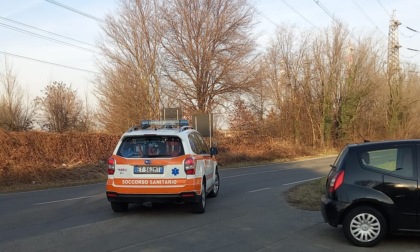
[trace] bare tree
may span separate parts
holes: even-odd
[[[241,91],[247,91],[255,83],[254,58],[255,39],[250,35],[254,24],[253,17],[256,10],[245,0],[226,1],[222,0],[190,0],[186,1],[174,0],[167,1],[155,0],[146,1],[134,0],[122,0],[116,13],[107,17],[104,27],[105,39],[99,43],[104,58],[99,61],[101,73],[96,82],[100,111],[100,121],[109,132],[120,132],[137,123],[140,118],[158,119],[160,109],[170,106],[182,107],[186,115],[196,112],[210,112],[230,94]]]
[[[225,95],[248,90],[255,82],[255,73],[254,54],[255,40],[252,36],[252,30],[254,22],[255,9],[245,0],[174,0],[165,2],[163,16],[165,31],[162,43],[165,55],[164,68],[171,85],[168,94],[171,99],[177,100],[188,110],[198,112],[210,112],[218,103],[220,98]]]
[[[415,66],[404,62],[401,74],[402,82],[400,83],[399,92],[389,97],[395,99],[393,102],[396,107],[390,111],[388,108],[387,115],[390,120],[390,112],[395,112],[393,120],[394,121],[388,122],[388,132],[399,137],[408,138],[420,138],[420,129],[418,126],[420,122],[420,118],[418,116],[420,109],[420,75],[418,69],[419,68]],[[401,100],[397,104],[396,99],[399,96]],[[387,104],[392,104],[389,100]]]
[[[77,122],[76,130],[82,132],[89,132],[94,131],[98,129],[97,116],[94,109],[93,110],[89,102],[89,98],[87,93],[85,93],[85,100],[84,107],[81,113],[79,120],[78,124]]]
[[[239,98],[234,101],[233,108],[233,114],[232,118],[229,122],[229,126],[231,130],[238,132],[242,135],[244,131],[250,131],[255,132],[256,128],[256,118],[252,112],[247,106],[243,100]]]
[[[0,82],[1,86],[0,90],[2,90],[0,98],[0,127],[6,130],[17,131],[22,131],[31,129],[33,125],[33,121],[35,116],[36,111],[36,107],[33,102],[27,95],[26,97],[17,80],[17,76],[13,73],[12,68],[8,63],[5,57],[4,66],[4,73],[0,73]]]
[[[141,119],[159,119],[159,113],[161,106],[161,81],[159,52],[161,43],[160,12],[161,1],[156,0],[144,1],[122,0],[117,13],[107,16],[103,29],[105,33],[105,39],[98,43],[104,57],[99,60],[101,74],[96,83],[98,100],[101,111],[99,117],[100,121],[108,131],[118,133],[125,131],[129,127],[135,124]]]
[[[357,45],[347,44],[347,51],[344,55],[345,59],[345,71],[343,74],[343,80],[342,84],[339,88],[336,102],[338,109],[335,115],[335,135],[334,137],[336,141],[347,141],[360,138],[360,136],[373,137],[381,132],[379,125],[383,125],[385,113],[381,112],[383,105],[382,99],[384,86],[381,75],[381,67],[383,60],[378,40],[373,35],[360,40]]]
[[[83,104],[81,100],[77,98],[77,93],[64,83],[60,82],[54,82],[45,88],[43,97],[37,97],[36,100],[41,108],[43,117],[40,121],[41,127],[50,131],[59,132],[63,132],[71,130],[76,130],[80,122],[83,108]]]
[[[273,134],[277,133],[279,137],[292,140],[296,143],[306,142],[310,137],[306,135],[314,132],[307,130],[315,127],[315,122],[312,118],[312,104],[311,100],[313,95],[311,87],[311,71],[310,66],[311,58],[309,47],[311,38],[310,34],[298,34],[293,27],[284,25],[278,28],[274,38],[271,40],[264,58],[265,62],[266,75],[265,82],[268,89],[267,93],[270,94],[266,97],[271,101],[272,114],[271,112],[271,120],[274,120],[274,114],[277,114],[278,119],[281,123],[281,127],[278,127],[277,132],[272,131]]]
[[[269,132],[285,139],[292,140],[297,144],[309,144],[313,146],[328,146],[356,139],[360,139],[360,135],[368,136],[379,136],[383,131],[385,125],[386,105],[386,95],[382,94],[386,89],[381,72],[383,64],[383,58],[377,42],[373,36],[359,39],[355,44],[351,43],[346,26],[339,24],[326,29],[310,33],[296,33],[293,28],[285,26],[280,27],[275,37],[270,44],[265,55],[265,79],[270,96],[266,96],[271,102],[272,111],[269,116],[269,121],[277,121],[281,130]]]

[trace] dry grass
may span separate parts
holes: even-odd
[[[325,189],[326,177],[318,179],[305,183],[297,185],[291,188],[285,192],[285,197],[289,204],[296,207],[300,209],[312,211],[319,211],[320,204],[320,200],[321,196],[325,193]]]
[[[252,135],[248,135],[246,136],[234,137],[218,138],[222,140],[218,142],[219,151],[218,160],[222,165],[229,167],[243,165],[252,165],[270,162],[289,161],[304,156],[313,156],[317,154],[318,150],[313,149],[293,144],[289,142],[269,137],[264,137]]]
[[[100,181],[105,179],[105,172],[103,164],[111,154],[119,138],[118,136],[112,135],[93,133],[89,134],[85,133],[77,133],[71,132],[62,134],[30,131],[31,132],[11,132],[0,130],[0,159],[3,160],[0,164],[0,192],[5,192],[38,189],[47,188],[53,186],[70,185],[88,183],[94,181]]]
[[[69,168],[64,167],[41,175],[34,176],[30,176],[31,182],[20,182],[5,180],[7,182],[0,185],[0,193],[6,193],[24,191],[39,190],[43,189],[56,188],[68,186],[72,186],[104,182],[107,180],[106,166],[101,164],[100,166],[94,165],[89,165],[77,167]]]
[[[0,192],[7,192],[40,189],[105,181],[106,177],[106,161],[110,156],[120,136],[95,133],[76,133],[72,132],[63,134],[40,132],[9,132],[0,130],[0,159],[4,161],[0,163]],[[313,156],[318,154],[317,150],[291,144],[285,141],[267,137],[260,137],[250,134],[239,137],[216,137],[219,149],[218,161],[221,169],[229,167],[293,160],[303,156]]]

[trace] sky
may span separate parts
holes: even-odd
[[[0,0],[0,73],[4,71],[5,61],[12,69],[24,91],[31,97],[42,96],[42,91],[46,86],[55,81],[64,82],[79,93],[81,100],[87,98],[90,106],[95,106],[94,89],[93,80],[98,71],[96,61],[100,54],[95,46],[96,41],[100,40],[102,32],[100,19],[115,11],[118,5],[119,0]],[[369,34],[374,31],[387,42],[390,18],[394,10],[396,19],[402,23],[399,28],[400,56],[400,61],[420,65],[420,0],[253,0],[259,13],[257,16],[258,22],[255,33],[259,34],[260,50],[264,50],[264,45],[274,33],[278,25],[285,24],[290,24],[303,29],[320,29],[333,25],[336,19],[347,25],[353,34]]]

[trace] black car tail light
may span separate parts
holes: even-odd
[[[330,181],[329,186],[329,191],[330,193],[336,191],[342,184],[344,180],[344,170],[340,171],[334,175],[333,176]]]

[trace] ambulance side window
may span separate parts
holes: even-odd
[[[198,133],[194,132],[189,135],[189,141],[192,149],[194,153],[199,154],[208,154],[208,149],[203,138]]]

